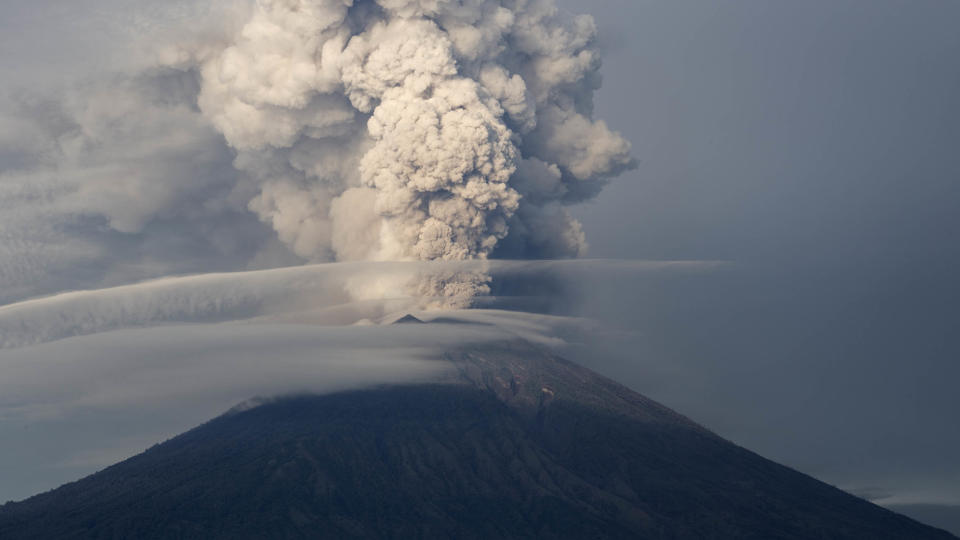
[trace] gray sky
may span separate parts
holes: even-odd
[[[630,322],[642,336],[630,343],[633,360],[611,368],[611,373],[754,450],[846,487],[880,494],[898,492],[905,498],[960,504],[960,391],[958,285],[960,218],[960,32],[960,3],[951,1],[843,0],[797,2],[761,0],[664,2],[609,0],[565,3],[594,13],[603,31],[605,65],[597,112],[632,140],[640,165],[579,211],[593,247],[590,255],[605,257],[724,259],[736,264],[724,272],[626,283],[590,305]]]
[[[590,282],[581,295],[583,311],[633,332],[601,339],[610,356],[582,355],[584,361],[753,450],[845,488],[889,501],[960,505],[960,406],[957,323],[960,205],[960,32],[960,3],[949,0],[673,1],[619,0],[563,0],[571,11],[592,13],[600,26],[604,81],[595,112],[632,141],[639,168],[620,177],[594,201],[577,209],[596,258],[730,260],[723,269],[633,274]],[[67,103],[61,116],[31,91],[16,97],[31,113],[0,129],[0,303],[65,289],[101,287],[169,274],[268,267],[295,262],[249,214],[201,204],[231,181],[230,152],[217,136],[178,116],[156,129],[181,135],[159,169],[151,156],[134,156],[130,171],[161,171],[140,179],[147,186],[190,170],[206,170],[208,182],[143,201],[157,217],[134,236],[113,231],[91,216],[52,224],[48,218],[75,203],[38,177],[20,174],[45,159],[38,147],[67,132],[61,121],[91,110]],[[107,64],[137,63],[139,56],[116,44],[155,27],[200,25],[207,3],[169,2],[144,10],[137,0],[11,2],[0,8],[0,75],[4,91],[56,88]],[[140,96],[150,87],[182,89],[182,81],[161,78],[128,82],[128,92]],[[71,165],[79,179],[111,157],[93,150]],[[136,142],[106,131],[106,150],[136,148]],[[192,221],[189,229],[172,208],[194,217],[201,208],[217,215]],[[124,103],[104,100],[111,111]]]

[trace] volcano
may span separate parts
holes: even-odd
[[[527,342],[515,341],[460,349],[439,360],[451,364],[449,375],[435,383],[388,386],[326,395],[304,395],[252,402],[96,474],[25,501],[0,507],[0,538],[7,540],[34,538],[238,539],[253,538],[390,538],[893,539],[948,539],[956,537],[882,508],[736,446],[681,415],[618,384]]]

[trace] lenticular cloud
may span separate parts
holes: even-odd
[[[211,51],[208,45],[177,60],[200,74],[199,108],[237,153],[235,165],[255,188],[248,206],[298,255],[309,260],[465,260],[495,257],[567,257],[580,255],[586,247],[580,226],[563,207],[595,195],[606,181],[631,165],[628,142],[591,117],[593,91],[599,86],[599,58],[592,46],[596,31],[592,18],[562,15],[552,0],[261,0],[233,41]],[[482,272],[426,277],[419,286],[423,295],[456,305],[488,290]]]

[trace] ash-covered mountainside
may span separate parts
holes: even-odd
[[[458,374],[438,384],[395,386],[321,396],[292,397],[234,411],[97,474],[26,501],[0,506],[0,539],[36,538],[238,539],[249,538],[441,538],[858,539],[947,539],[956,537],[881,508],[735,446],[676,413],[613,382],[528,344],[514,342],[461,350],[448,356]]]

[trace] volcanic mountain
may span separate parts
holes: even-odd
[[[0,538],[7,540],[34,538],[238,539],[251,538],[390,538],[893,539],[947,539],[956,537],[879,507],[736,446],[682,416],[611,381],[524,341],[462,348],[445,356],[451,374],[438,383],[390,386],[318,396],[298,396],[250,403],[90,477],[24,501],[0,506]]]

